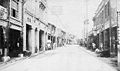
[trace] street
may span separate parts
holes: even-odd
[[[84,50],[84,48],[77,45],[65,45],[67,46],[57,48],[54,50],[46,51],[45,53],[37,55],[37,56],[27,59],[24,60],[16,63],[12,65],[10,65],[1,69],[0,67],[0,71],[118,71],[116,70],[112,67],[110,65],[106,64],[103,62],[97,59],[97,57],[95,57],[89,54],[85,48]]]

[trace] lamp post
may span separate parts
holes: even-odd
[[[117,44],[118,42],[117,47],[117,51],[118,55],[117,53],[118,59],[118,66],[120,69],[120,0],[116,0],[117,10]]]

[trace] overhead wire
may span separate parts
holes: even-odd
[[[69,24],[63,24],[63,23],[60,17],[58,17],[60,16],[54,13],[53,15],[53,13],[48,7],[48,11],[50,11],[52,15],[56,16],[57,17],[59,21],[62,26],[62,28],[61,29],[65,31],[65,29],[70,28],[68,25]],[[68,26],[65,26],[66,25]]]

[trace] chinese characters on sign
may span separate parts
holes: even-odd
[[[7,9],[1,6],[0,7],[0,19],[7,19],[7,14],[8,16],[7,12]]]

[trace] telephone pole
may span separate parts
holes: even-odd
[[[120,0],[116,0],[117,8],[117,44],[118,42],[117,48],[118,52],[117,50],[118,54],[117,57],[118,55],[118,66],[120,69]]]

